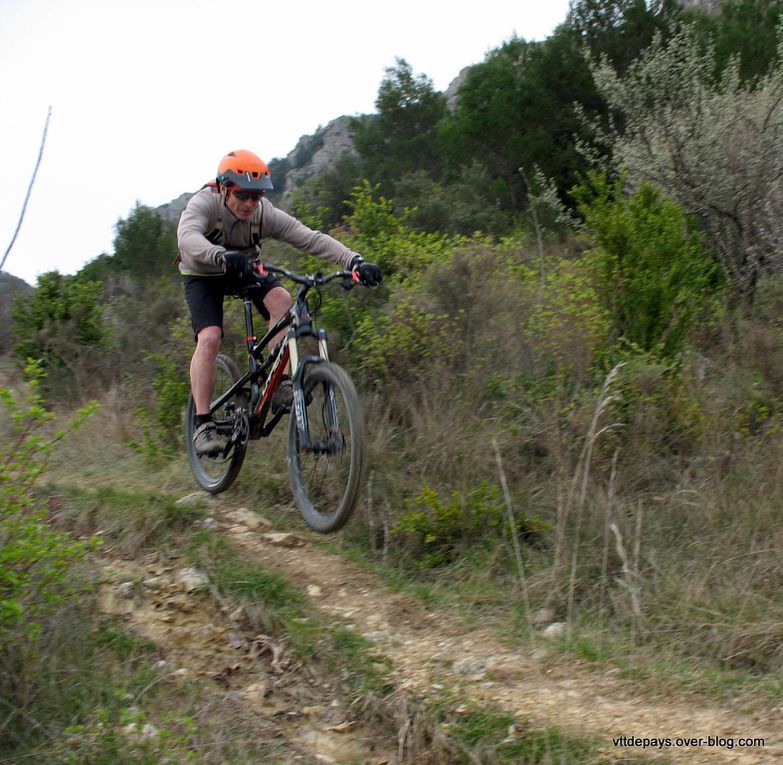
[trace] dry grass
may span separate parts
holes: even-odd
[[[460,260],[451,272],[437,274],[440,287],[427,294],[437,311],[451,307],[457,330],[450,353],[457,366],[447,368],[434,359],[423,366],[417,383],[383,387],[367,403],[372,471],[372,502],[361,529],[350,531],[354,542],[373,549],[386,565],[406,558],[387,538],[408,501],[427,484],[442,493],[468,492],[484,480],[499,486],[498,453],[505,478],[506,500],[521,517],[536,517],[550,530],[522,540],[523,586],[513,544],[507,537],[495,540],[501,555],[480,557],[482,566],[493,560],[485,587],[503,586],[510,614],[545,606],[570,625],[569,638],[575,651],[586,634],[602,656],[627,656],[628,650],[679,659],[690,668],[765,681],[783,668],[783,613],[778,596],[783,579],[783,467],[780,432],[783,421],[783,391],[777,371],[783,367],[783,336],[776,311],[737,323],[733,332],[703,332],[698,350],[676,365],[636,356],[601,380],[552,376],[531,359],[531,348],[517,328],[528,307],[479,256],[474,267]],[[469,555],[442,575],[453,586],[463,583],[470,606],[502,610],[502,594],[477,595]],[[435,591],[443,591],[438,571],[423,577]]]
[[[696,351],[676,365],[630,355],[623,366],[598,374],[589,334],[556,330],[546,336],[549,345],[561,341],[576,371],[546,364],[525,328],[528,316],[542,305],[532,289],[523,290],[511,278],[515,256],[485,250],[461,254],[432,273],[425,294],[414,290],[410,297],[451,320],[449,357],[424,358],[413,380],[406,369],[392,369],[386,381],[366,382],[358,365],[353,371],[363,393],[368,437],[370,479],[363,504],[344,539],[455,603],[462,596],[472,610],[506,626],[509,633],[529,630],[529,613],[545,607],[569,625],[568,647],[607,659],[637,655],[678,657],[687,665],[767,680],[783,668],[783,613],[779,595],[783,581],[783,384],[783,333],[779,321],[780,290],[765,293],[754,317],[702,329]],[[59,448],[52,461],[54,481],[132,492],[186,493],[195,489],[183,457],[151,467],[127,447],[137,428],[126,389],[119,384],[103,394],[99,414]],[[412,574],[411,551],[392,531],[410,501],[429,485],[443,497],[468,495],[484,481],[496,487],[503,516],[512,508],[519,536],[489,531],[465,543],[449,569]],[[253,444],[233,497],[269,514],[289,500],[283,431],[270,440]],[[534,534],[522,523],[532,518],[539,524]]]

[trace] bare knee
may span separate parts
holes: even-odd
[[[287,290],[281,287],[275,287],[268,292],[264,299],[264,304],[270,315],[270,320],[274,321],[284,315],[290,307],[292,303],[291,297]]]
[[[209,326],[201,330],[197,336],[197,352],[216,356],[220,348],[222,336],[221,328],[216,326]]]

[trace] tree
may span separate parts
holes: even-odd
[[[355,119],[352,126],[355,147],[363,162],[364,175],[373,183],[380,183],[384,191],[390,194],[394,192],[397,178],[409,172],[423,171],[433,178],[440,177],[441,161],[437,143],[436,128],[446,114],[445,97],[434,90],[432,81],[423,74],[414,75],[412,68],[406,60],[397,58],[397,65],[386,69],[386,76],[381,83],[376,101],[377,114]]]
[[[161,217],[155,210],[137,203],[127,219],[120,219],[116,225],[113,256],[103,255],[86,265],[80,273],[84,279],[98,279],[106,284],[123,275],[130,276],[132,280],[138,284],[143,284],[148,278],[161,275],[172,270],[172,264],[177,254],[175,226]]]
[[[606,57],[618,72],[624,72],[642,51],[649,46],[656,34],[669,35],[672,24],[681,12],[681,4],[675,0],[655,0],[649,3],[644,0],[574,0],[570,7],[566,25],[578,34],[584,46],[594,58]]]
[[[544,176],[553,180],[563,201],[567,201],[567,192],[587,169],[587,162],[576,146],[587,138],[579,114],[586,113],[597,119],[607,113],[607,106],[595,86],[585,52],[607,57],[621,72],[651,42],[658,30],[667,30],[678,5],[672,0],[663,0],[649,5],[642,0],[582,0],[572,4],[567,20],[544,42],[531,42],[513,37],[470,70],[467,80],[460,90],[457,111],[440,127],[441,142],[447,160],[450,182],[474,161],[487,169],[491,185],[485,192],[499,209],[520,214],[527,206],[527,190],[519,168],[538,167]]]
[[[590,95],[594,90],[576,35],[568,29],[564,29],[544,43],[531,43],[514,38],[492,53],[485,62],[472,68],[465,83],[460,90],[457,110],[440,131],[441,141],[448,164],[450,181],[454,181],[474,162],[486,169],[491,183],[481,191],[501,210],[520,212],[525,208],[527,193],[518,167],[539,166],[544,174],[555,179],[559,189],[569,188],[575,181],[575,173],[584,163],[576,152],[574,135],[580,128],[573,106],[574,101],[584,100],[596,107]]]
[[[50,392],[57,389],[62,397],[71,393],[67,384],[70,378],[78,390],[95,375],[100,354],[107,338],[103,322],[103,296],[101,283],[61,274],[55,271],[40,275],[35,293],[15,301],[11,312],[17,341],[14,347],[14,355],[24,364],[31,358],[39,361],[48,376]]]
[[[733,56],[738,58],[740,76],[743,81],[750,83],[767,74],[777,60],[778,30],[783,9],[782,0],[724,0],[719,14],[709,13],[697,9],[688,11],[686,15],[706,47],[712,42],[715,54],[715,76],[719,77]]]
[[[693,27],[684,27],[668,41],[660,37],[622,75],[607,60],[592,63],[596,84],[619,121],[607,136],[615,167],[625,169],[632,190],[648,180],[698,219],[707,246],[728,273],[737,297],[751,302],[759,275],[783,271],[783,224],[783,65],[778,61],[772,71],[752,86],[743,82],[736,58],[731,61],[718,81],[714,78],[716,63],[714,47],[705,48]]]

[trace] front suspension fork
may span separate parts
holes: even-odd
[[[317,331],[318,355],[310,355],[300,359],[296,345],[296,339],[293,335],[289,343],[294,396],[294,414],[299,436],[300,447],[303,451],[324,452],[331,452],[335,450],[334,437],[340,435],[339,419],[334,391],[330,386],[328,391],[327,410],[324,414],[328,418],[329,428],[329,434],[327,439],[313,443],[311,438],[308,417],[306,396],[304,388],[306,370],[309,366],[328,362],[329,358],[328,353],[326,330],[321,329]],[[337,444],[337,449],[341,448],[342,444]]]

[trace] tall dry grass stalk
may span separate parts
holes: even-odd
[[[530,635],[534,634],[534,629],[527,581],[519,543],[517,528],[514,516],[510,492],[508,486],[497,439],[493,438],[492,441],[495,452],[502,490],[503,490],[513,545],[516,564],[521,587],[527,625]]]
[[[618,583],[626,589],[629,595],[631,606],[631,643],[633,644],[641,626],[642,614],[640,591],[639,563],[641,550],[641,536],[643,512],[643,508],[640,500],[638,511],[636,515],[636,524],[632,557],[629,556],[624,544],[622,535],[616,523],[611,522],[609,527],[615,538],[617,553],[622,563],[622,569],[623,579],[618,579]]]
[[[602,612],[604,610],[608,579],[608,563],[610,540],[610,527],[613,510],[617,470],[617,462],[619,455],[619,449],[616,449],[613,455],[604,513],[604,537],[602,553],[601,570],[601,576],[599,588],[599,607]]]
[[[574,603],[581,537],[581,529],[589,485],[590,473],[595,444],[602,435],[618,427],[618,423],[601,424],[602,419],[610,405],[618,398],[612,390],[623,364],[619,363],[611,370],[605,379],[598,397],[576,468],[571,479],[567,496],[562,502],[562,491],[558,489],[558,506],[555,537],[556,543],[552,569],[550,599],[555,595],[562,570],[565,564],[564,559],[569,525],[573,523],[572,537],[570,546],[571,554],[567,600],[567,631],[569,635],[574,609]]]
[[[365,507],[367,515],[367,524],[369,538],[374,545],[377,538],[374,515],[373,502],[373,491],[374,471],[370,471],[366,486],[366,502]]]

